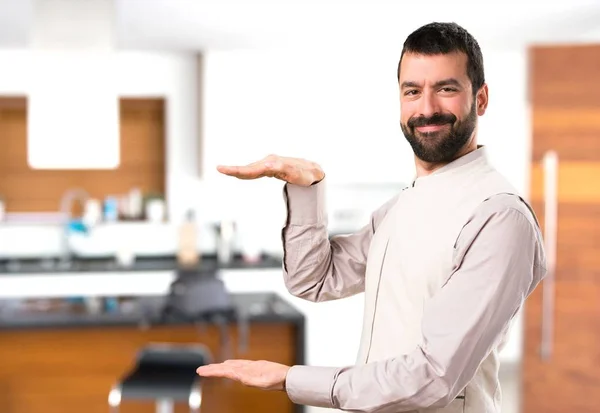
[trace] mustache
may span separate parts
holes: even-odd
[[[437,113],[429,117],[420,116],[418,117],[414,117],[408,120],[407,124],[412,130],[416,127],[430,126],[435,125],[452,124],[456,122],[457,118],[455,115],[449,113],[447,114],[441,114]]]

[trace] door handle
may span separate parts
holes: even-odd
[[[558,195],[558,175],[559,159],[556,151],[549,151],[544,154],[543,161],[544,183],[544,246],[546,254],[548,272],[543,282],[542,291],[542,315],[540,356],[542,360],[547,361],[551,358],[553,347],[554,325],[555,289],[556,261],[557,257]]]

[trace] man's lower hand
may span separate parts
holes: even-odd
[[[225,378],[237,381],[247,386],[259,388],[265,390],[284,390],[287,373],[290,367],[282,364],[266,361],[236,360],[228,360],[222,363],[211,364],[199,367],[196,371],[198,375],[205,377],[216,377]]]

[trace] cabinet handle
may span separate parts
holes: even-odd
[[[544,154],[543,160],[544,182],[544,246],[546,253],[548,272],[542,286],[542,327],[540,354],[542,360],[548,361],[552,355],[554,328],[555,285],[557,246],[557,231],[558,219],[557,215],[558,205],[558,171],[559,161],[557,151],[549,151]]]

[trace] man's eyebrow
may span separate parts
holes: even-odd
[[[447,86],[451,86],[462,87],[461,83],[456,79],[454,78],[448,78],[439,81],[435,83],[434,87],[439,88],[437,87]]]
[[[445,86],[451,86],[462,87],[461,83],[456,79],[454,78],[449,78],[438,81],[434,85],[434,87],[437,88]],[[404,81],[401,85],[401,89],[408,88],[418,88],[422,87],[420,84],[414,81]]]
[[[412,81],[404,81],[403,83],[402,81],[401,87],[402,89],[407,88],[411,88],[409,87],[417,88],[421,86],[416,82]]]

